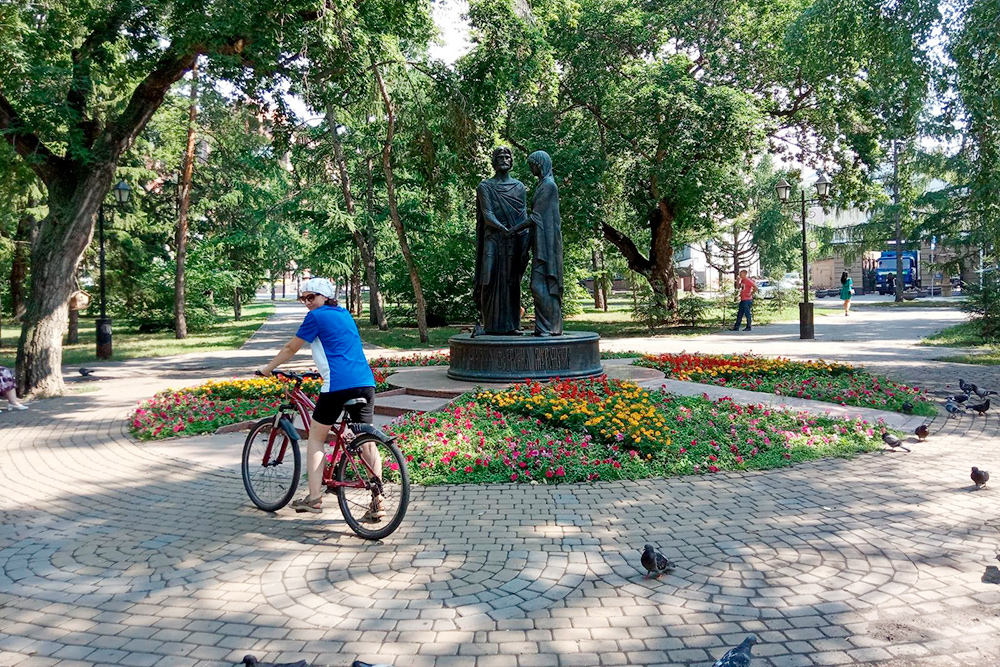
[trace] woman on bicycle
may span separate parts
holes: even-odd
[[[310,344],[314,361],[324,381],[315,408],[309,433],[306,460],[308,491],[306,496],[291,503],[291,507],[297,511],[318,513],[322,511],[322,468],[324,460],[323,448],[332,426],[343,411],[345,402],[354,398],[364,398],[367,402],[361,413],[361,422],[372,423],[374,411],[375,380],[365,356],[357,327],[350,313],[336,304],[334,288],[328,279],[312,278],[301,284],[299,300],[304,303],[308,311],[295,336],[287,342],[273,359],[258,371],[268,377],[273,370],[293,357],[305,343]],[[381,496],[373,498],[364,520],[377,521],[385,516]],[[361,454],[381,478],[381,460],[373,446]]]

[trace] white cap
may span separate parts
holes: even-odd
[[[301,284],[299,293],[317,293],[329,299],[335,298],[335,292],[332,284],[328,279],[322,278],[310,278]]]

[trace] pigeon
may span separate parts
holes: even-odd
[[[906,401],[901,405],[901,409],[903,413],[909,415],[913,413],[914,406],[912,402]]]
[[[963,379],[959,379],[959,386],[961,390],[968,395],[973,393],[977,390],[977,386],[972,383],[966,383]]]
[[[958,394],[948,398],[948,401],[956,403],[963,403],[968,400],[970,396],[967,394]]]
[[[359,660],[355,660],[350,667],[392,667],[392,665],[367,663]]]
[[[920,441],[925,441],[929,433],[928,427],[926,423],[920,425],[915,429],[915,433]]]
[[[984,487],[990,478],[989,472],[972,466],[971,473],[971,479],[976,485],[977,490]]]
[[[641,559],[641,564],[647,571],[645,578],[658,578],[665,572],[674,569],[675,565],[668,560],[664,555],[659,552],[650,544],[646,544]]]
[[[982,399],[986,399],[988,397],[992,395],[998,395],[998,392],[993,390],[988,390],[977,387],[974,389],[974,393]]]
[[[260,662],[252,655],[247,654],[243,659],[241,664],[245,667],[308,667],[308,663],[304,660],[291,663],[264,663]]]
[[[90,368],[84,367],[79,367],[79,374],[84,377],[89,377],[93,374],[94,370]]]
[[[984,415],[988,411],[990,407],[990,399],[986,399],[984,402],[976,405],[967,405],[968,409],[976,412],[980,415]]]
[[[714,663],[713,667],[750,667],[752,657],[751,652],[752,646],[758,642],[757,636],[750,635],[738,646],[730,650],[717,661]]]
[[[885,431],[882,431],[882,438],[883,442],[893,449],[900,448],[908,452],[912,451],[903,445],[901,440],[896,436]]]
[[[949,400],[945,405],[946,411],[950,414],[949,418],[954,418],[959,414],[963,414],[966,412],[964,408],[953,401]]]

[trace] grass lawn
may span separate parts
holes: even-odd
[[[237,349],[257,330],[274,309],[271,303],[253,303],[243,307],[243,318],[238,322],[233,321],[231,314],[221,315],[213,326],[202,332],[190,333],[186,339],[180,340],[175,339],[172,331],[144,334],[138,333],[137,328],[123,320],[114,322],[113,341],[113,360],[117,361],[135,358],[154,357],[218,349]],[[63,348],[63,364],[70,365],[84,364],[96,361],[95,319],[87,317],[80,317],[80,342]],[[0,365],[13,367],[15,363],[17,341],[20,334],[20,327],[13,323],[4,322]]]
[[[921,345],[960,348],[976,348],[976,352],[961,352],[957,354],[939,357],[938,360],[947,362],[980,365],[1000,365],[1000,340],[994,339],[984,339],[981,334],[978,325],[972,322],[964,322],[945,329],[922,340]]]

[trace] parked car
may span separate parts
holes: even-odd
[[[778,283],[768,278],[763,278],[756,281],[757,287],[757,293],[760,298],[773,298],[777,289],[779,289]]]

